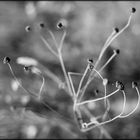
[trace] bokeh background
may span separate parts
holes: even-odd
[[[81,133],[74,119],[72,111],[72,101],[68,95],[56,85],[53,81],[46,77],[46,83],[43,89],[43,100],[57,112],[55,112],[35,99],[28,95],[20,88],[16,84],[7,65],[3,65],[3,58],[8,55],[11,59],[11,64],[16,75],[26,88],[34,92],[37,92],[41,84],[41,79],[34,75],[25,74],[22,67],[16,64],[15,60],[21,56],[27,56],[35,59],[53,72],[64,81],[64,79],[59,62],[49,51],[41,40],[39,34],[43,34],[50,42],[53,46],[53,43],[48,34],[46,28],[50,29],[56,37],[58,42],[59,42],[63,33],[56,28],[58,21],[63,20],[65,21],[67,33],[63,49],[63,55],[64,61],[67,71],[79,72],[83,72],[87,64],[87,59],[93,57],[95,63],[103,45],[112,31],[113,27],[123,28],[127,21],[132,7],[136,7],[137,11],[128,29],[116,39],[113,42],[110,47],[106,52],[101,63],[105,63],[107,59],[111,56],[113,49],[120,49],[120,53],[106,68],[102,74],[113,84],[109,84],[108,89],[109,93],[115,90],[114,84],[116,80],[122,81],[124,83],[127,97],[127,105],[125,111],[126,113],[130,111],[134,108],[137,102],[137,95],[135,90],[131,86],[131,82],[135,80],[140,83],[140,45],[140,2],[103,1],[90,1],[86,2],[74,1],[60,2],[54,1],[19,1],[21,2],[13,1],[6,2],[2,1],[0,3],[0,83],[0,138],[65,138],[82,138],[86,139],[93,138],[106,138],[107,135],[102,135],[101,128],[95,128],[89,132]],[[140,108],[132,115],[125,119],[118,119],[101,127],[113,138],[140,138],[140,132],[139,118]],[[118,94],[110,98],[111,106],[111,114],[116,114],[122,110],[122,95]],[[86,93],[88,99],[93,95],[93,90],[91,85]],[[39,26],[40,21],[45,23],[45,29],[40,31]],[[31,27],[31,32],[27,33],[24,28],[29,24]],[[74,77],[75,87],[78,83],[80,77]],[[89,107],[97,112],[101,110],[101,105],[98,111],[93,105]],[[61,114],[62,116],[58,115],[57,113]]]

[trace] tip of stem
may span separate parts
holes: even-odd
[[[42,30],[45,26],[45,25],[42,21],[39,25]]]
[[[94,91],[95,95],[98,95],[99,94],[99,90],[97,89],[95,90]]]
[[[24,66],[24,69],[27,73],[29,70],[29,66]]]
[[[10,63],[11,59],[8,57],[4,57],[3,62],[5,64]]]
[[[82,123],[82,128],[85,129],[87,128],[87,123]]]
[[[62,22],[58,22],[57,24],[57,28],[60,29],[62,29],[64,26]]]
[[[132,88],[136,88],[138,86],[137,82],[134,82],[133,80],[132,84]]]
[[[86,61],[89,63],[93,63],[93,59],[91,58],[90,58]]]
[[[136,8],[134,7],[132,7],[132,13],[135,13],[136,12]]]
[[[121,50],[117,49],[113,51],[115,52],[113,53],[119,54],[121,52],[119,51]]]
[[[124,86],[122,82],[118,81],[116,81],[116,86],[119,90],[123,91],[124,90]]]
[[[117,34],[119,32],[119,28],[115,27],[114,29]]]
[[[31,30],[31,26],[26,26],[25,29],[26,32],[30,32]]]

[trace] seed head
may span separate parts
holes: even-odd
[[[9,57],[4,57],[3,62],[5,64],[6,64],[10,63],[11,59]]]
[[[136,88],[138,86],[137,82],[134,82],[133,80],[132,84],[132,88]]]
[[[87,128],[87,123],[82,123],[82,128],[85,129]]]
[[[135,13],[136,12],[136,8],[133,7],[132,9],[132,13]]]
[[[62,29],[64,26],[62,22],[58,22],[57,27],[58,29]]]
[[[31,27],[30,26],[26,26],[25,28],[26,32],[30,32],[31,31]]]
[[[24,71],[27,72],[31,72],[32,66],[24,66]]]
[[[124,90],[124,86],[122,82],[118,81],[116,81],[116,86],[119,90],[123,91],[121,90]]]
[[[99,94],[99,90],[97,89],[95,90],[94,91],[95,95],[98,95]]]
[[[24,69],[26,72],[29,71],[29,67],[28,66],[24,66]]]
[[[121,52],[119,51],[121,50],[117,49],[113,51],[115,52],[113,53],[119,54]]]
[[[119,28],[115,27],[114,29],[117,34],[119,32]]]
[[[45,25],[42,21],[39,25],[41,29],[45,27]]]
[[[90,58],[86,61],[89,61],[87,62],[93,64],[93,60],[94,59]]]

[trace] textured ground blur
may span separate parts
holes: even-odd
[[[112,84],[117,80],[123,81],[126,87],[127,95],[127,107],[126,112],[135,106],[137,99],[135,91],[131,87],[131,83],[134,79],[140,83],[140,72],[139,68],[140,64],[140,51],[139,47],[140,41],[140,2],[91,2],[42,2],[44,1],[36,2],[13,2],[1,2],[0,3],[0,82],[0,138],[63,138],[82,138],[86,139],[91,138],[99,138],[100,136],[99,129],[97,128],[85,133],[81,133],[73,117],[72,108],[72,102],[69,96],[62,90],[60,90],[54,82],[47,78],[46,77],[47,83],[43,90],[43,100],[48,104],[56,111],[64,116],[62,117],[28,95],[20,88],[16,89],[10,71],[7,66],[2,63],[3,56],[9,56],[12,60],[12,65],[17,77],[22,81],[24,86],[32,91],[37,92],[41,83],[40,79],[34,76],[26,75],[21,68],[21,67],[14,62],[17,57],[22,56],[28,56],[36,59],[64,80],[59,62],[45,47],[38,34],[34,32],[26,33],[24,28],[28,25],[32,26],[33,30],[37,30],[39,22],[43,20],[45,24],[54,34],[59,42],[62,33],[57,30],[56,27],[57,22],[61,19],[65,19],[67,24],[67,34],[64,45],[63,54],[64,61],[67,71],[83,72],[86,65],[87,58],[92,57],[96,61],[100,51],[108,36],[111,32],[113,27],[117,26],[121,28],[126,24],[131,7],[136,7],[137,12],[132,21],[130,27],[113,42],[110,49],[108,49],[104,57],[104,62],[110,56],[113,49],[116,48],[120,49],[120,55],[115,58],[108,66],[103,73],[105,77],[107,77]],[[134,114],[126,119],[119,119],[113,122],[103,126],[108,133],[114,138],[140,138],[140,132],[139,118],[140,110],[139,108]],[[117,114],[122,108],[122,104],[121,95],[116,95],[111,98],[111,104],[112,114]],[[90,87],[87,92],[87,98],[93,95],[91,92]],[[41,32],[49,39],[49,36],[45,30]],[[109,86],[108,91],[114,91],[113,86]],[[78,82],[78,76],[75,79],[75,86]],[[96,112],[100,111],[95,108]]]

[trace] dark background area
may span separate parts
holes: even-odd
[[[121,81],[125,84],[127,95],[127,104],[125,113],[129,112],[137,104],[137,96],[136,91],[132,89],[131,82],[135,81],[139,82],[140,78],[140,72],[139,68],[140,64],[140,51],[139,47],[140,41],[140,2],[118,2],[108,1],[104,2],[90,1],[86,2],[74,1],[60,2],[38,1],[34,2],[30,1],[21,1],[23,2],[11,1],[7,2],[1,1],[0,6],[0,85],[0,138],[64,138],[82,138],[86,139],[91,138],[100,138],[100,133],[99,128],[95,128],[88,132],[81,133],[74,119],[72,109],[72,101],[65,91],[59,89],[57,85],[50,79],[46,77],[46,83],[43,89],[43,100],[53,108],[57,113],[53,111],[24,92],[20,87],[16,89],[16,85],[8,67],[9,66],[3,64],[3,58],[8,55],[11,59],[11,64],[18,79],[22,81],[23,85],[34,92],[38,91],[42,81],[37,76],[25,74],[22,68],[15,61],[18,57],[23,56],[32,57],[45,66],[57,75],[64,80],[59,61],[55,57],[45,46],[39,36],[40,33],[44,35],[50,42],[53,46],[53,43],[49,35],[46,30],[48,28],[53,32],[58,42],[59,42],[63,33],[56,28],[56,26],[59,20],[65,19],[67,27],[67,33],[63,49],[63,58],[67,71],[79,72],[83,72],[87,64],[87,59],[91,57],[96,61],[103,45],[112,31],[113,27],[123,28],[127,21],[132,7],[136,7],[137,11],[129,27],[118,38],[114,40],[110,47],[106,52],[104,56],[103,63],[107,60],[112,53],[113,49],[120,49],[120,53],[106,68],[102,74],[113,84],[117,80]],[[106,131],[114,138],[140,138],[139,112],[140,108],[132,115],[125,119],[118,119],[110,123],[103,126]],[[110,98],[112,115],[121,111],[122,107],[122,97],[120,93]],[[38,26],[40,22],[45,22],[45,29],[40,31]],[[24,28],[29,24],[31,27],[31,32],[27,33]],[[93,95],[90,86],[86,93],[89,97]],[[110,84],[108,88],[108,93],[116,89]],[[79,78],[78,76],[73,79],[76,86],[78,82]],[[91,106],[97,111],[96,107]],[[58,113],[64,116],[63,117],[57,114]],[[99,109],[103,109],[101,105]]]

